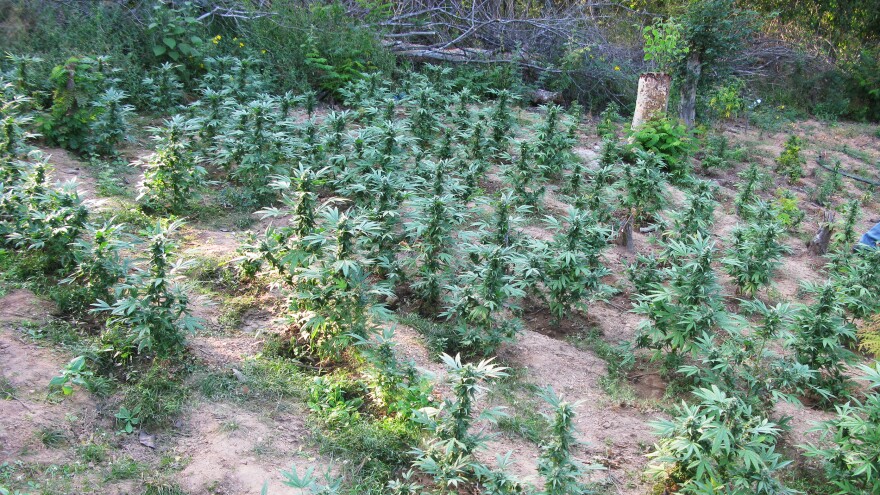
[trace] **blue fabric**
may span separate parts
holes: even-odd
[[[866,233],[861,237],[860,243],[868,246],[873,248],[877,247],[878,242],[880,242],[880,223],[878,223]]]

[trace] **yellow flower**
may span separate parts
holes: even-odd
[[[217,35],[212,39],[212,43],[216,45],[217,45],[222,38],[222,36],[221,35]]]
[[[266,54],[268,52],[264,49],[262,49],[261,52],[262,54]]]
[[[619,66],[614,66],[614,71],[619,71],[621,70]]]
[[[244,43],[240,42],[239,43],[239,47],[244,47]]]

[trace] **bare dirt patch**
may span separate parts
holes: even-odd
[[[264,483],[268,482],[270,493],[284,493],[280,471],[296,465],[300,474],[308,467],[315,467],[318,472],[325,471],[330,464],[308,447],[310,433],[303,421],[304,413],[300,411],[281,412],[268,410],[262,413],[249,410],[238,405],[219,403],[201,403],[195,405],[172,451],[176,455],[191,460],[178,476],[178,481],[182,488],[192,495],[259,495]]]

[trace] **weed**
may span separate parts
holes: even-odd
[[[66,443],[67,441],[67,436],[65,432],[60,430],[47,427],[39,429],[38,437],[43,445],[49,448],[57,448]]]
[[[776,160],[776,172],[783,174],[788,179],[791,184],[797,183],[804,175],[803,166],[807,163],[801,154],[801,150],[803,146],[803,141],[795,135],[791,135],[785,144],[785,147]]]
[[[109,462],[109,470],[105,475],[105,481],[109,481],[128,480],[137,478],[140,474],[146,470],[146,466],[140,463],[128,456],[124,456],[114,459]]]

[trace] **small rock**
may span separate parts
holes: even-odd
[[[139,434],[138,438],[140,443],[141,444],[151,449],[155,449],[156,447],[155,440],[155,436],[148,433],[142,430]]]
[[[233,374],[236,379],[241,382],[246,382],[247,378],[238,370],[234,368],[233,367],[232,372]]]

